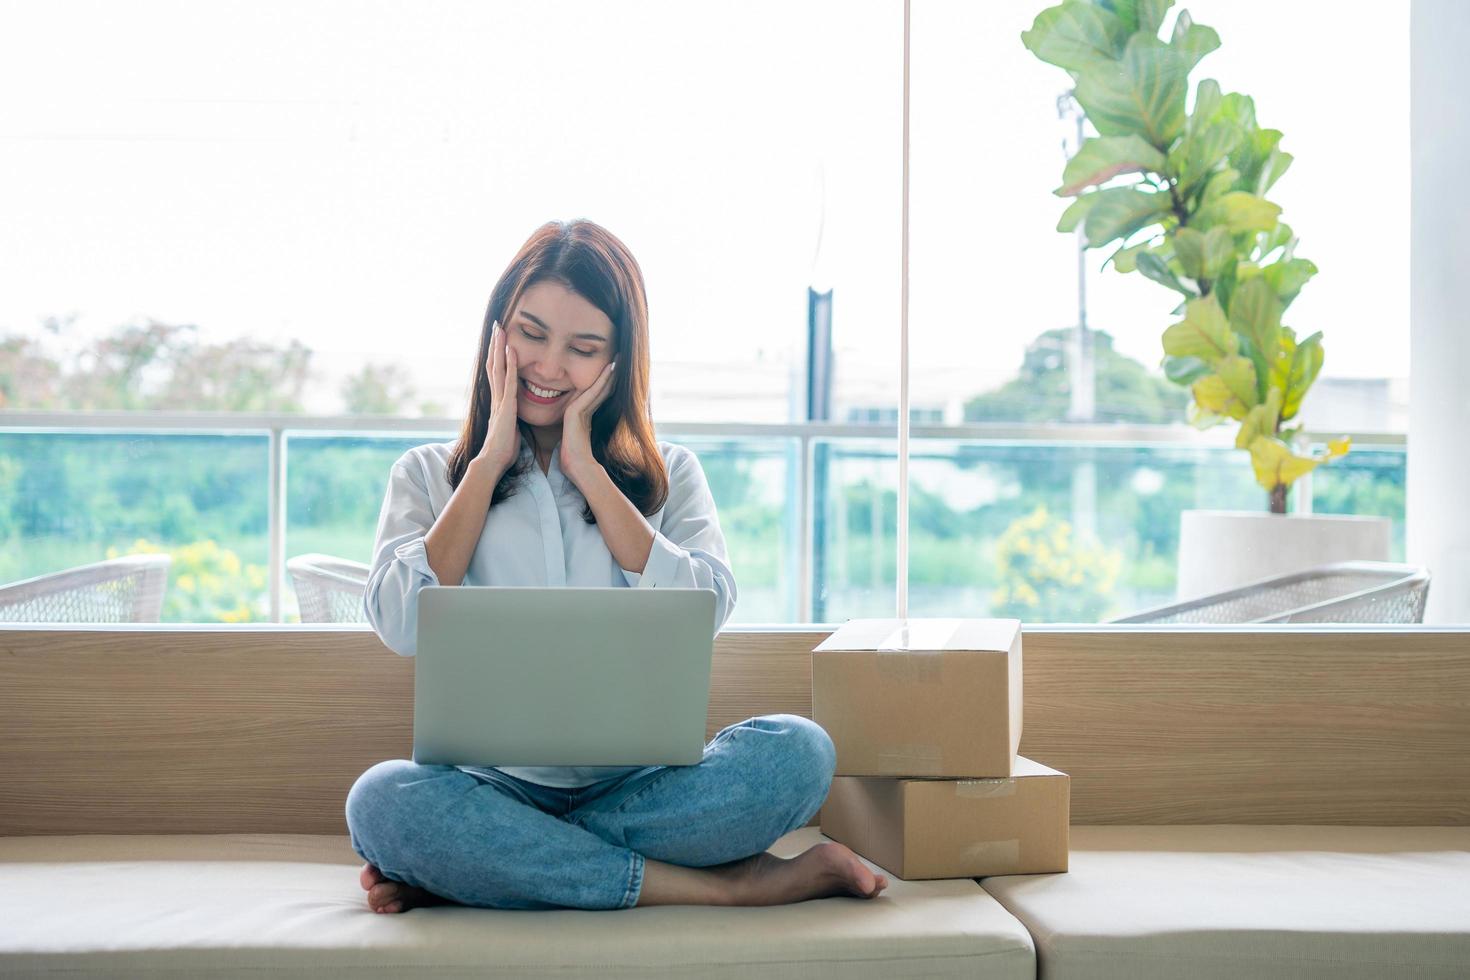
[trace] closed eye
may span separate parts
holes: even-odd
[[[522,326],[521,331],[524,336],[531,340],[538,342],[544,341],[547,337],[531,333]],[[596,350],[586,350],[575,348],[570,348],[573,352],[585,357],[595,356]]]

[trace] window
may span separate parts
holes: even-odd
[[[171,555],[164,621],[294,621],[300,613],[285,561],[316,552],[367,562],[389,464],[409,445],[456,438],[489,287],[530,230],[550,217],[590,216],[624,238],[644,268],[653,316],[653,408],[661,437],[693,447],[711,481],[742,593],[734,623],[819,622],[896,614],[900,530],[907,547],[906,610],[913,615],[1017,615],[1029,621],[1106,622],[1189,596],[1187,511],[1265,511],[1267,499],[1229,425],[1199,432],[1185,423],[1189,391],[1163,377],[1161,336],[1180,297],[1145,277],[1102,267],[1112,248],[1086,249],[1055,227],[1067,202],[1051,193],[1091,123],[1081,122],[1066,71],[1037,59],[1020,40],[1047,2],[912,0],[910,22],[908,523],[899,527],[904,4],[893,2],[403,4],[364,15],[339,0],[274,9],[138,1],[76,13],[38,0],[9,6],[0,35],[0,85],[35,95],[0,104],[0,277],[0,583],[134,552]],[[1295,483],[1292,514],[1385,519],[1358,557],[1407,562],[1409,249],[1409,106],[1408,7],[1346,18],[1332,4],[1235,0],[1189,7],[1222,41],[1191,74],[1253,97],[1260,125],[1280,129],[1294,164],[1270,193],[1320,271],[1288,311],[1299,335],[1322,329],[1327,361],[1302,408],[1303,449],[1348,433],[1353,450]],[[1373,248],[1366,247],[1359,200],[1371,182]]]

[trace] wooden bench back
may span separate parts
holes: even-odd
[[[1024,635],[1024,755],[1071,774],[1073,823],[1470,824],[1470,634],[1450,631],[1181,632],[1029,631]],[[342,803],[357,775],[381,759],[410,757],[413,662],[389,652],[369,630],[331,627],[121,628],[0,628],[0,835],[120,833],[346,833]],[[727,632],[716,641],[709,732],[754,715],[782,712],[810,715],[810,652],[827,631]]]

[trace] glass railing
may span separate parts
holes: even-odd
[[[295,622],[301,618],[285,562],[296,554],[319,553],[369,563],[389,467],[411,445],[455,439],[455,431],[414,420],[308,419],[287,416],[219,417],[210,433],[201,418],[133,417],[75,427],[4,420],[0,432],[0,584],[122,555],[166,551],[172,558],[161,618],[165,622]],[[1181,511],[1193,508],[1262,510],[1265,502],[1243,453],[1171,427],[1112,430],[1107,427],[916,427],[909,462],[909,612],[919,616],[1014,615],[1032,622],[1098,622],[1173,600]],[[741,594],[731,623],[839,622],[852,617],[896,614],[897,442],[882,426],[700,424],[660,426],[658,437],[686,445],[698,454],[717,505]],[[1297,510],[1382,516],[1393,521],[1392,559],[1403,560],[1405,451],[1401,436],[1362,442],[1350,454],[1298,485]]]

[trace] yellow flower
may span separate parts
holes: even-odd
[[[236,623],[248,621],[252,612],[246,604],[242,603],[234,609],[219,613],[221,621],[228,623]]]

